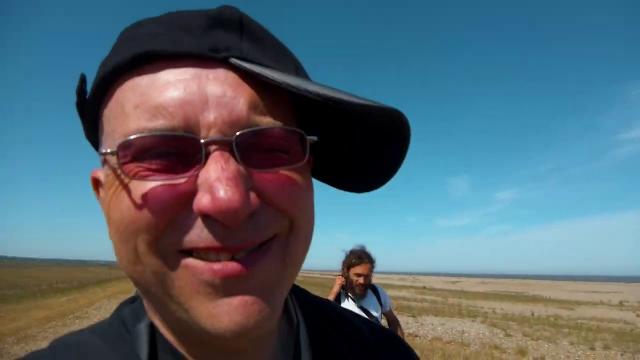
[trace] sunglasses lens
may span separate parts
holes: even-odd
[[[175,178],[188,176],[197,171],[202,163],[202,148],[198,139],[193,137],[176,134],[155,134],[153,135],[145,135],[124,141],[118,147],[118,160],[122,171],[129,177],[133,179],[158,180]]]
[[[302,164],[307,159],[307,139],[304,133],[291,128],[277,127],[270,128],[259,128],[246,131],[237,135],[235,145],[239,161],[247,167],[257,170],[267,170],[280,168],[291,167]]]
[[[164,180],[188,177],[198,172],[204,162],[203,146],[198,138],[183,134],[147,134],[128,139],[119,144],[117,148],[117,155],[120,169],[128,178],[140,180]],[[268,127],[251,129],[238,133],[234,138],[235,152],[241,164],[251,169],[258,170],[271,170],[298,166],[306,161],[308,154],[308,141],[306,136],[303,132],[296,129],[283,127]],[[213,143],[221,142],[229,142],[232,138],[211,138],[206,141]]]

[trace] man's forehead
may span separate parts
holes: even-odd
[[[216,62],[209,62],[190,60],[173,60],[171,61],[160,61],[144,65],[126,74],[116,81],[108,93],[104,106],[105,108],[116,94],[124,91],[133,92],[138,91],[140,95],[154,97],[168,91],[175,93],[184,91],[188,88],[192,90],[203,84],[218,85],[223,82],[235,85],[233,91],[246,90],[251,87],[234,71],[227,66]]]
[[[355,266],[350,269],[350,272],[354,274],[365,274],[372,273],[372,265],[368,263],[364,263],[359,265]]]
[[[290,126],[295,126],[294,105],[288,93],[283,90],[240,71],[226,64],[213,60],[189,59],[172,59],[159,61],[143,65],[129,72],[115,82],[105,101],[100,122],[100,135],[102,139],[105,134],[105,126],[113,130],[109,114],[116,108],[124,106],[141,110],[155,108],[158,113],[176,111],[172,116],[183,116],[178,112],[180,108],[187,112],[192,111],[191,117],[198,119],[196,106],[183,106],[187,104],[211,102],[210,106],[214,112],[220,102],[235,103],[238,116],[272,118]],[[231,107],[223,106],[229,112]],[[122,125],[122,118],[118,123]]]
[[[249,87],[258,89],[265,86],[258,81],[242,73],[225,63],[214,60],[205,60],[199,59],[185,58],[183,59],[167,59],[151,62],[140,66],[128,72],[115,81],[109,92],[104,105],[109,102],[114,93],[125,84],[142,80],[153,81],[160,81],[169,74],[172,80],[179,80],[181,76],[186,80],[191,80],[198,76],[203,77],[208,77],[210,81],[214,82],[220,79],[224,76],[238,78]],[[154,91],[154,88],[150,88],[146,91]]]

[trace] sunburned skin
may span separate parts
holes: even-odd
[[[232,246],[210,246],[206,244],[190,247],[179,250],[187,258],[193,258],[184,260],[186,266],[191,266],[203,276],[215,279],[221,278],[246,276],[252,267],[264,259],[266,254],[270,249],[271,241],[277,241],[276,236],[251,243]],[[147,210],[159,218],[166,214],[166,207],[171,206],[177,206],[191,200],[197,192],[196,176],[188,178],[166,184],[159,182],[141,195],[141,207]],[[257,187],[268,193],[273,193],[279,189],[295,187],[297,183],[295,179],[285,172],[281,171],[249,171],[253,183],[260,183]]]

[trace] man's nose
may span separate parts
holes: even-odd
[[[248,173],[233,157],[226,149],[216,149],[211,154],[199,172],[197,184],[197,193],[193,204],[194,212],[201,216],[209,217],[231,228],[241,225],[259,205],[259,200],[252,188],[253,184]]]

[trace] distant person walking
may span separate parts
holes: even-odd
[[[400,323],[393,311],[391,301],[385,290],[381,287],[372,283],[373,272],[375,267],[375,260],[368,250],[363,246],[356,246],[347,252],[342,263],[342,271],[341,275],[337,276],[334,284],[327,298],[339,304],[343,307],[368,318],[373,321],[381,324],[382,316],[384,316],[390,329],[404,339],[404,333]]]

